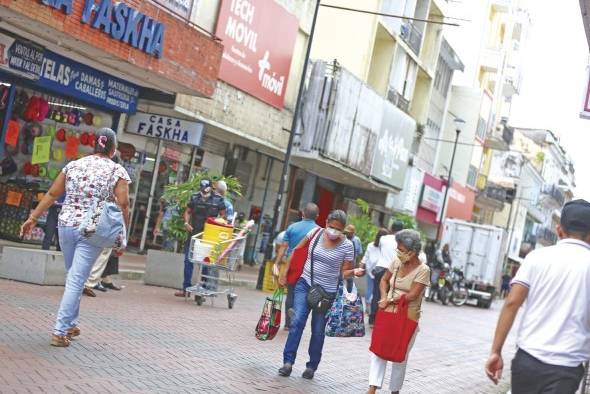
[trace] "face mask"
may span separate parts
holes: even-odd
[[[397,256],[399,260],[403,263],[406,263],[411,259],[412,255],[408,252],[403,252],[399,250],[397,250]]]
[[[334,241],[340,238],[342,234],[340,231],[332,228],[328,228],[325,230],[328,238],[329,239],[333,241]]]

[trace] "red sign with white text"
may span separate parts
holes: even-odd
[[[217,26],[216,35],[221,38],[224,49],[219,75],[220,79],[277,108],[282,109],[284,102],[294,46],[298,30],[298,20],[273,0],[222,0]]]

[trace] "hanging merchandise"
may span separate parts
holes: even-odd
[[[0,110],[6,108],[7,103],[9,95],[9,87],[2,85],[0,85]]]
[[[68,137],[67,137],[65,149],[65,157],[71,160],[75,159],[77,157],[78,153],[79,140],[76,135],[72,135]]]
[[[22,134],[23,132],[24,138],[23,143],[21,147],[21,153],[28,155],[32,153],[34,138],[41,136],[42,132],[42,127],[39,123],[35,122],[29,122],[24,125],[22,129]]]
[[[60,170],[56,168],[49,168],[48,171],[48,178],[53,181],[54,180],[56,179],[59,174]]]
[[[17,95],[14,102],[13,106],[13,110],[12,117],[14,118],[18,117],[22,118],[26,108],[29,102],[29,97],[26,91],[24,90],[20,90]]]
[[[52,151],[52,157],[54,161],[60,162],[63,160],[64,156],[64,151],[60,148],[53,148]]]
[[[87,126],[92,126],[93,124],[93,119],[94,117],[92,113],[90,112],[86,112],[82,117],[82,118],[84,122]]]
[[[80,136],[80,143],[85,146],[89,145],[89,134],[87,132],[83,132]]]
[[[17,170],[17,166],[13,158],[9,156],[8,156],[1,160],[0,163],[0,176],[4,176],[14,174]]]
[[[60,142],[65,142],[66,140],[66,131],[64,128],[60,128],[56,133],[56,139]]]
[[[5,141],[6,145],[16,148],[18,147],[18,140],[20,132],[20,126],[18,122],[14,120],[9,120],[8,125],[6,132]]]
[[[51,141],[51,136],[45,136],[43,137],[37,137],[34,139],[34,143],[31,162],[33,164],[43,163],[47,163],[50,159]]]

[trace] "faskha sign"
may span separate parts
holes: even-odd
[[[199,146],[202,140],[204,125],[199,122],[195,122],[178,119],[160,115],[145,113],[137,113],[130,117],[125,131],[128,133],[172,141],[185,144],[189,144]]]
[[[284,100],[295,41],[298,29],[298,20],[274,1],[264,0],[222,0],[218,19],[216,35],[221,38],[224,48],[219,74],[220,79],[241,90],[279,109],[283,108]]]

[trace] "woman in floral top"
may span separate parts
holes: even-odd
[[[44,197],[21,228],[21,236],[31,231],[44,211],[57,199],[65,193],[66,197],[59,217],[58,228],[61,247],[63,251],[67,276],[64,294],[58,312],[56,325],[51,341],[51,345],[61,347],[69,346],[71,338],[80,335],[78,320],[81,293],[93,265],[103,248],[91,244],[82,234],[79,227],[87,216],[103,206],[105,202],[115,200],[122,210],[126,228],[129,223],[129,188],[130,179],[125,169],[111,160],[116,151],[117,144],[115,131],[104,127],[96,133],[94,154],[67,164]]]

